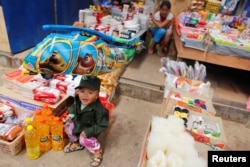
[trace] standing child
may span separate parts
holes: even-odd
[[[68,108],[69,113],[65,127],[65,131],[69,138],[69,143],[65,146],[64,151],[66,153],[84,149],[85,148],[89,150],[93,155],[90,165],[94,167],[98,166],[101,164],[103,157],[103,150],[97,138],[99,134],[108,128],[109,120],[108,114],[108,110],[102,105],[99,99],[99,95],[100,85],[101,82],[99,78],[95,77],[83,77],[80,82],[76,89],[77,91],[74,104]]]
[[[151,28],[152,39],[150,43],[148,54],[152,54],[154,53],[156,48],[156,44],[158,44],[160,45],[158,53],[160,57],[164,56],[163,50],[167,43],[170,41],[172,33],[172,25],[174,16],[173,15],[170,11],[171,7],[171,3],[167,0],[163,0],[160,5],[159,11],[158,11],[153,15],[154,14],[150,14],[150,16],[151,20],[154,25],[152,29]]]

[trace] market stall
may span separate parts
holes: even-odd
[[[136,12],[139,7],[137,6],[130,12],[134,12],[131,19],[126,18],[121,20],[123,14],[127,15],[129,6],[125,9],[113,13],[106,13],[104,18],[104,10],[95,9],[99,6],[92,6],[88,9],[80,10],[78,14],[84,14],[84,20],[80,20],[82,24],[77,23],[72,26],[68,25],[43,25],[44,31],[50,31],[49,35],[37,44],[24,58],[20,67],[3,75],[3,86],[0,87],[1,92],[0,97],[1,110],[0,115],[0,129],[0,152],[15,155],[19,153],[22,149],[24,144],[24,131],[27,132],[28,123],[26,122],[26,118],[31,118],[33,124],[38,113],[43,113],[47,126],[50,116],[55,116],[60,117],[60,122],[68,115],[67,108],[72,105],[76,92],[75,88],[79,83],[82,77],[86,77],[90,78],[96,75],[101,81],[101,85],[99,94],[99,98],[102,105],[108,109],[111,118],[114,105],[111,101],[114,96],[119,77],[128,63],[132,60],[135,55],[137,46],[144,42],[139,37],[148,30],[143,19],[147,18],[144,14]],[[16,131],[15,136],[9,136],[12,132],[13,126],[8,126],[15,124]],[[110,6],[102,6],[104,8],[110,8]],[[141,9],[145,9],[142,3]],[[82,15],[79,15],[79,19],[82,19]]]
[[[204,6],[198,9],[196,3],[191,1],[191,6],[189,11],[179,13],[176,18],[175,25],[174,40],[177,52],[177,58],[179,59],[183,58],[201,61],[223,66],[235,68],[249,71],[250,67],[249,50],[249,17],[242,15],[234,15],[236,10],[236,5],[232,10],[231,15],[226,15],[225,11],[223,10],[223,6],[222,2],[213,2],[208,1],[207,3],[202,3]],[[224,4],[227,5],[229,2]]]

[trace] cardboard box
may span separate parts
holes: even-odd
[[[208,115],[212,115],[212,116],[216,114],[216,110],[214,108],[212,104],[212,99],[207,97],[201,96],[187,92],[182,91],[178,89],[171,89],[171,90],[168,96],[163,104],[164,106],[163,107],[162,114],[161,114],[164,118],[166,115],[173,114],[174,108],[175,106],[179,106],[179,107],[188,109],[188,110],[197,112]]]
[[[223,120],[219,117],[215,117],[216,111],[212,104],[212,100],[209,98],[195,95],[187,92],[183,92],[177,89],[172,89],[168,97],[169,98],[164,99],[162,105],[161,116],[166,118],[169,114],[174,114],[174,107],[176,106],[180,106],[189,110],[187,121],[186,126],[187,124],[187,131],[193,136],[196,141],[204,143],[208,143],[212,144],[217,147],[224,149],[227,142],[226,137],[224,133],[222,121]],[[189,118],[191,118],[193,114],[201,117],[211,122],[216,122],[220,128],[220,137],[210,137],[206,135],[201,135],[193,132],[190,128],[190,122]],[[206,102],[207,110],[206,110],[199,108],[194,108],[179,102],[175,99],[179,98],[174,96],[179,94],[182,96],[190,97],[204,100]]]
[[[199,142],[212,144],[212,145],[221,149],[224,149],[226,145],[227,141],[223,127],[222,119],[219,117],[202,114],[195,112],[190,112],[187,124],[187,126],[186,130],[193,136],[195,140]],[[203,131],[199,132],[199,127],[196,127],[195,131],[194,128],[194,122],[197,122],[197,119],[201,119],[199,118],[203,119],[201,121],[202,130]]]

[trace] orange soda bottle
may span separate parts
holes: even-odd
[[[40,149],[41,152],[45,152],[51,149],[51,145],[50,132],[49,125],[47,124],[45,119],[44,118],[40,118],[38,121],[37,126],[37,135],[39,143]]]
[[[51,125],[51,131],[52,145],[52,149],[56,151],[58,151],[62,150],[64,146],[63,133],[63,124],[60,118],[58,117],[54,117],[54,118]]]
[[[42,112],[45,117],[48,112],[52,112],[52,111],[48,104],[46,103],[44,103],[42,107]]]
[[[51,125],[51,124],[53,120],[54,114],[53,116],[52,110],[47,110],[44,118],[45,118],[46,122],[49,126],[50,129]]]
[[[38,109],[36,109],[33,115],[33,119],[32,124],[34,128],[37,128],[37,124],[39,119],[42,118],[42,111]]]
[[[27,155],[29,159],[37,159],[40,155],[40,149],[35,128],[30,124],[31,125],[29,125],[25,128],[25,132],[24,136],[26,148]]]

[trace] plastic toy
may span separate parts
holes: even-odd
[[[51,33],[39,43],[36,46],[24,59],[23,63],[23,67],[27,70],[34,73],[51,74],[77,74],[89,76],[95,76],[104,73],[108,73],[126,64],[131,61],[134,55],[136,50],[136,46],[141,42],[139,38],[135,38],[131,40],[127,40],[110,36],[94,30],[90,29],[71,26],[51,25],[46,25],[42,27],[47,30],[59,31],[64,33]]]

